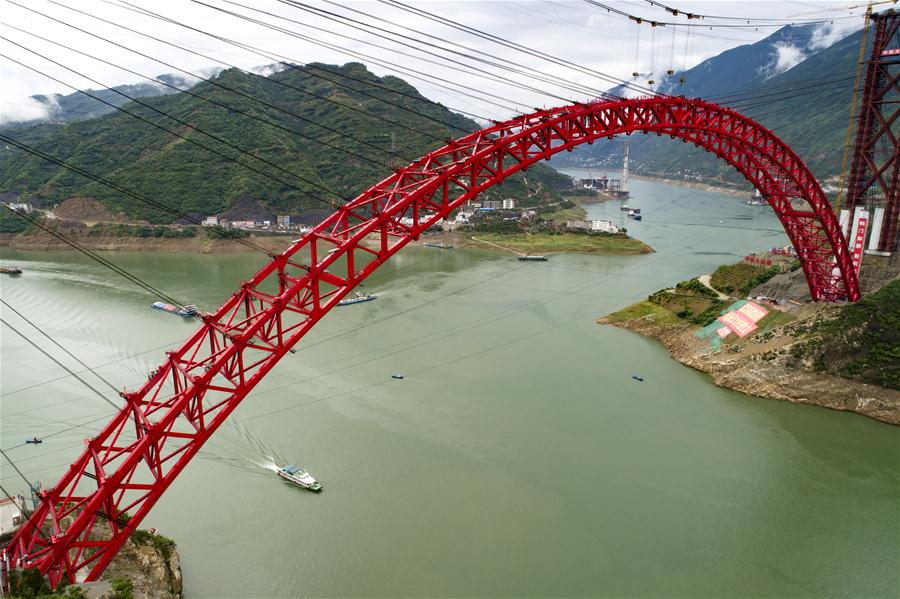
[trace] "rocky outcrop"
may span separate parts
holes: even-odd
[[[720,351],[713,351],[708,342],[693,336],[698,327],[687,325],[660,324],[654,314],[631,320],[615,321],[600,319],[600,324],[611,324],[660,340],[675,359],[688,366],[710,375],[716,385],[764,398],[808,404],[859,413],[890,424],[900,425],[900,392],[893,390],[815,371],[810,364],[799,363],[790,350],[796,341],[785,326],[776,329],[762,338],[738,345],[724,346]]]
[[[137,530],[123,546],[105,572],[104,578],[108,580],[123,579],[131,581],[133,585],[132,592],[134,599],[180,599],[182,595],[182,578],[180,560],[174,541],[163,536],[146,531]]]
[[[154,529],[135,531],[120,549],[104,573],[101,580],[77,584],[88,599],[118,599],[122,597],[130,597],[134,599],[182,599],[183,593],[180,560],[174,541],[156,533]],[[101,526],[95,527],[98,538],[104,536],[105,532]]]
[[[119,599],[126,596],[135,599],[180,599],[183,595],[181,565],[175,542],[150,530],[136,530],[119,550],[99,581],[76,583],[71,586],[79,588],[87,599]],[[42,595],[39,587],[47,584],[35,570],[36,582],[20,589],[20,596]],[[94,539],[108,538],[108,532],[102,524],[97,524],[90,535]]]

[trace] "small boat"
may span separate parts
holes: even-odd
[[[394,373],[390,376],[394,379],[402,380],[404,379],[404,375],[399,373]]]
[[[32,444],[40,444],[44,441],[42,439],[35,436],[33,437],[25,440],[25,443]]]
[[[278,470],[278,475],[287,480],[304,488],[314,491],[319,491],[323,488],[321,484],[307,472],[298,466],[292,464],[288,464]]]
[[[341,300],[336,304],[339,306],[343,306],[355,304],[365,302],[371,301],[377,299],[377,296],[373,294],[365,294],[357,292],[354,297],[346,299]]]
[[[746,201],[747,205],[756,206],[760,206],[765,205],[763,201],[756,199]]]
[[[637,381],[642,382],[644,381],[644,378],[638,375],[634,374],[633,373],[632,378]]]
[[[0,274],[15,275],[20,275],[23,271],[19,267],[15,266],[9,267],[0,267]]]
[[[632,219],[634,220],[641,221],[642,217],[641,213],[639,209],[635,210],[631,210],[627,213],[627,217]]]
[[[151,308],[155,309],[186,318],[191,318],[198,315],[199,313],[197,306],[192,304],[181,307],[159,301],[152,303]]]
[[[543,255],[520,255],[517,260],[524,261],[548,261],[547,257]]]
[[[453,249],[453,245],[446,244],[440,243],[435,243],[427,242],[423,244],[426,248],[427,247],[439,249]]]
[[[626,205],[623,205],[619,207],[621,211],[628,211],[632,209],[630,207]]]

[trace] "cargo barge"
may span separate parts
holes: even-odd
[[[185,318],[191,318],[198,315],[199,311],[195,305],[188,305],[181,307],[163,302],[157,301],[152,304],[151,308],[162,311]]]

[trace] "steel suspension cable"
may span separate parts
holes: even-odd
[[[130,282],[156,296],[172,304],[183,305],[180,301],[172,297],[128,271],[64,235],[41,223],[39,219],[31,217],[22,212],[16,211],[3,203],[3,207],[29,223],[63,242],[107,268],[115,272]],[[9,143],[15,143],[14,140],[5,140]],[[4,140],[1,135],[0,140]]]
[[[484,64],[498,69],[525,76],[569,90],[576,93],[591,95],[601,95],[606,92],[557,77],[537,70],[517,62],[509,61],[498,62],[495,57],[488,59],[480,58],[469,53],[455,50],[446,46],[422,40],[422,32],[415,32],[418,36],[410,36],[343,15],[291,0],[276,0],[281,3],[326,19],[408,47],[412,47],[420,52],[438,56],[449,62],[490,74],[490,72],[464,63],[389,37],[385,38],[385,35],[397,37],[407,41]],[[530,87],[507,78],[501,77],[512,85],[540,93],[571,104],[570,99],[548,91]],[[363,12],[367,17],[385,21]],[[231,0],[221,0],[229,4],[237,4]],[[191,0],[197,4],[200,0]],[[381,33],[372,33],[370,29]],[[286,17],[278,17],[288,20]],[[468,47],[462,46],[470,51]]]
[[[518,43],[496,35],[458,22],[425,10],[417,6],[412,6],[396,0],[378,0],[383,3],[408,12],[422,16],[428,19],[492,42],[567,68],[589,75],[606,82],[624,86],[635,91],[642,91],[646,93],[655,93],[648,88],[637,86],[626,80],[573,62]],[[612,99],[618,96],[605,91],[601,97]],[[341,5],[335,2],[326,1],[332,4]],[[347,7],[343,7],[348,10],[354,10]]]
[[[0,53],[1,57],[72,89],[77,93],[83,94],[116,110],[210,152],[228,161],[248,169],[270,180],[297,191],[304,191],[294,185],[254,167],[242,162],[176,131],[168,128],[103,99],[85,90],[81,90],[76,86],[65,82],[38,69]],[[242,149],[238,146],[227,141],[218,136],[207,132],[189,123],[171,115],[125,93],[105,85],[56,61],[47,58],[21,45],[21,47],[57,65],[89,80],[99,85],[157,113],[235,150],[240,154],[249,156],[265,164],[287,173],[304,182],[324,190],[327,188],[304,177],[296,174],[250,152]],[[389,165],[375,163],[389,169]],[[10,41],[6,38],[0,36],[1,40]]]
[[[341,77],[345,79],[429,106],[435,106],[437,103],[423,96],[409,93],[369,80],[360,79],[347,73],[336,73],[314,63],[306,63],[278,53],[202,30],[120,0],[130,10],[197,32],[238,48],[254,53],[268,60],[282,61],[282,65],[310,77],[315,77],[362,95],[366,96],[460,132],[467,133],[471,131],[458,125],[415,110],[407,106],[369,93],[362,89],[350,86],[339,80],[327,77],[316,71],[321,71]],[[382,66],[391,67],[411,78],[426,82],[432,85],[458,93],[456,89],[429,80],[432,75],[411,69],[333,44],[221,8],[205,5],[213,9],[237,18],[304,41]],[[472,118],[490,121],[488,117],[447,106],[452,111]],[[377,115],[373,116],[394,126],[398,123]],[[271,81],[291,88],[299,89],[272,78]],[[188,49],[184,50],[202,56],[207,56]],[[213,60],[226,64],[223,60],[209,57]],[[506,105],[497,105],[502,108],[512,110]],[[495,106],[494,101],[482,100]],[[304,25],[309,28],[319,29],[313,26]],[[294,62],[304,65],[299,68]]]
[[[638,23],[645,22],[656,24],[653,26],[669,26],[689,28],[707,28],[711,29],[716,28],[736,29],[765,28],[778,28],[796,23],[803,24],[816,24],[835,20],[834,18],[830,19],[806,21],[795,21],[776,23],[756,23],[758,24],[744,23],[739,24],[733,23],[681,23],[656,20],[637,16],[627,12],[593,0],[584,0],[584,1],[597,7],[627,18]],[[747,21],[747,20],[737,17],[732,17],[733,20]],[[679,14],[689,14],[696,17],[695,13],[685,13],[679,10]],[[856,18],[849,15],[849,17],[838,17],[838,19],[843,18]],[[712,18],[724,18],[722,17],[709,17]]]
[[[509,101],[505,97],[452,81],[437,75],[392,62],[360,52],[347,49],[262,20],[196,0],[191,0],[195,3],[277,32],[355,57],[367,60],[371,63],[394,68],[405,75],[427,82],[460,95],[472,98],[506,110],[515,111],[510,105],[498,103],[494,100]],[[348,36],[306,23],[300,22],[234,2],[227,2],[254,12],[262,13],[283,20],[298,24],[307,28],[326,32],[331,36],[342,37],[424,61],[446,67],[445,65],[370,42]],[[407,44],[401,44],[419,50]]]
[[[0,133],[0,141],[4,141],[29,153],[42,158],[107,186],[139,201],[179,217],[200,226],[201,221],[189,215],[160,202],[150,199],[90,172],[80,167],[67,163],[15,139]],[[260,246],[226,230],[221,230],[221,235],[233,238],[235,241],[271,257],[271,252]],[[310,196],[332,207],[331,204],[315,196]]]
[[[0,455],[2,455],[13,468],[16,472],[26,483],[29,487],[29,489],[33,488],[33,484],[23,473],[18,467],[14,461],[10,459],[6,452],[0,447]]]
[[[453,64],[449,68],[464,68],[471,74],[528,91],[553,98],[570,104],[571,99],[553,93],[494,73],[481,67],[476,67],[454,58],[450,58],[434,51],[418,47],[413,44],[419,44],[486,64],[494,68],[522,75],[556,85],[560,84],[548,79],[526,73],[509,65],[514,63],[505,64],[494,61],[481,59],[440,45],[422,41],[414,37],[395,32],[332,12],[297,3],[278,1],[294,8],[309,12],[325,19],[354,29],[437,58]],[[309,27],[310,25],[280,15],[276,15],[229,0],[221,0],[226,3],[273,16],[279,19]],[[219,10],[223,10],[199,0],[191,0],[191,2]],[[591,94],[595,92],[568,88],[571,92]],[[458,83],[450,82],[459,87],[467,87]],[[368,29],[373,29],[382,33],[374,33]],[[402,39],[398,40],[386,36],[394,36]],[[333,35],[341,35],[334,32],[328,32]],[[431,77],[441,79],[432,74]]]
[[[294,135],[328,145],[319,138],[309,136],[274,122],[211,99],[187,89],[182,89],[163,80],[143,74],[61,43],[14,26],[5,24],[8,27],[79,54],[151,81],[168,88],[222,108],[234,113],[254,120]],[[345,137],[370,146],[381,152],[388,153],[386,150],[352,136],[341,134]],[[397,156],[411,162],[412,160],[401,155]],[[368,113],[361,111],[364,115],[373,116]],[[406,127],[412,131],[419,133],[419,131]],[[442,139],[429,135],[436,140]],[[114,91],[116,88],[106,88]]]
[[[384,149],[363,140],[356,139],[345,133],[322,124],[303,116],[283,109],[272,104],[263,102],[251,94],[247,94],[224,85],[212,79],[208,79],[191,72],[173,66],[158,60],[162,64],[174,68],[186,74],[231,92],[261,103],[321,128],[337,134],[345,138],[349,138],[356,142],[373,147],[380,152],[384,152]],[[162,112],[157,109],[144,103],[136,98],[134,98],[115,88],[106,85],[56,61],[40,54],[22,45],[2,37],[1,38],[7,41],[65,69],[77,74],[109,90],[114,92],[157,112]],[[297,135],[316,142],[355,157],[377,165],[391,168],[390,166],[373,160],[367,157],[324,141],[320,138],[316,138],[297,132],[293,132]],[[273,163],[267,162],[268,165],[296,177],[303,178]],[[90,95],[87,91],[77,89],[77,87],[66,84],[48,75],[44,75],[72,88],[79,92]],[[165,115],[183,125],[192,127],[196,130],[201,131],[199,129],[175,118],[170,115]],[[243,150],[239,150],[241,153],[249,155],[262,162],[266,161]],[[40,12],[28,9],[35,13],[52,19]],[[14,0],[6,0],[20,7]],[[120,45],[105,39],[103,40],[117,45]],[[94,98],[102,102],[110,104],[98,98]],[[222,143],[229,143],[222,140],[216,140]],[[53,19],[54,20],[63,24],[63,22]],[[119,108],[111,104],[114,108]]]
[[[61,362],[44,349],[38,345],[22,332],[17,329],[4,319],[0,318],[0,323],[5,325],[33,347],[79,381],[117,411],[121,408],[109,399],[100,391]],[[66,353],[71,354],[63,348]],[[39,328],[39,332],[44,333]],[[77,361],[83,365],[82,361]],[[109,382],[101,378],[105,382]],[[7,305],[6,302],[2,302]]]
[[[325,2],[362,16],[369,20],[373,19],[413,33],[413,37],[408,36],[335,13],[314,7],[295,0],[277,0],[282,3],[307,12],[312,11],[331,20],[337,18],[368,27],[399,37],[416,41],[417,43],[438,49],[472,60],[547,83],[560,86],[573,92],[604,97],[605,91],[515,62],[511,61],[498,62],[496,55],[435,35],[430,34],[360,10],[328,0],[324,0]],[[464,50],[459,51],[437,44],[421,41],[419,37],[424,37],[455,46]],[[220,0],[224,2],[233,3],[233,0]],[[618,82],[608,78],[606,82]],[[488,58],[477,58],[475,54]],[[519,68],[512,68],[508,65],[513,65]],[[533,56],[538,55],[532,51]]]
[[[652,6],[662,8],[674,16],[684,15],[689,19],[707,19],[730,20],[746,22],[780,22],[783,24],[818,24],[831,22],[835,20],[855,18],[851,16],[816,19],[801,19],[779,18],[753,17],[745,17],[718,15],[712,15],[686,11],[669,6],[655,0],[643,0]]]
[[[85,363],[74,354],[59,343],[48,334],[38,325],[12,306],[6,301],[0,298],[0,302],[16,314],[24,321],[30,325],[48,340],[74,360],[80,365],[108,386],[114,393],[118,394],[119,390],[115,386]],[[69,372],[77,378],[79,374]]]
[[[343,73],[339,74],[308,63],[303,69],[289,63],[282,63],[287,67],[300,71],[307,75],[330,82],[338,86],[388,104],[464,133],[471,133],[469,129],[461,127],[457,124],[430,116],[403,105],[350,86],[339,80],[327,77],[315,71],[321,71],[372,87],[431,106],[437,106],[438,104],[419,95],[412,94],[370,81],[362,79]],[[189,29],[245,50],[250,50],[270,60],[292,60],[290,58],[224,37],[201,30],[175,20],[125,2],[114,4],[108,0],[101,0],[118,8],[145,15]],[[229,63],[185,47],[74,8],[53,0],[46,1],[69,10],[111,25],[118,28],[178,49],[223,64]],[[314,97],[318,96],[274,78],[265,78],[273,83],[296,90]],[[486,117],[453,108],[455,112],[486,121],[491,120]],[[396,123],[383,117],[376,116],[380,119],[392,124]],[[162,64],[168,64],[151,57],[146,57]],[[140,53],[124,46],[120,46],[132,52]],[[345,49],[341,49],[345,53],[356,55]],[[210,7],[223,12],[229,12],[215,7]],[[294,61],[300,64],[304,61]]]
[[[352,106],[308,91],[275,78],[263,76],[241,68],[220,58],[216,58],[186,47],[93,15],[53,0],[46,0],[51,3],[82,15],[87,16],[116,27],[203,58],[234,68],[253,76],[261,78],[271,83],[297,91],[303,94],[370,117],[425,135],[431,135],[423,131]],[[189,29],[241,48],[245,49],[253,47],[198,29],[140,7],[133,6],[127,2],[114,3],[109,0],[101,0],[112,6],[154,18]],[[81,32],[168,67],[213,84],[213,81],[191,72],[185,71],[175,66],[84,29],[67,23],[61,23]],[[305,74],[334,83],[340,86],[398,107],[405,110],[410,110],[399,104],[394,104],[390,102],[348,86],[333,79],[318,75],[308,71],[317,68],[311,65],[306,65],[306,70],[298,69]],[[358,79],[348,75],[341,75],[345,78],[367,84],[434,105],[435,103],[420,96],[415,96]],[[291,116],[295,116],[291,112],[287,112],[282,108],[252,97],[250,99]],[[467,129],[460,129],[453,124],[430,118],[430,120],[469,133]],[[256,52],[265,58],[277,61],[284,57],[272,58],[273,54],[266,56]],[[283,64],[289,68],[296,68],[295,65]],[[424,117],[421,113],[411,111]],[[234,91],[225,86],[228,91]],[[439,136],[434,138],[444,140]],[[297,117],[302,119],[306,117]]]
[[[153,36],[52,0],[46,0],[50,3],[141,36],[153,40],[244,72],[272,83],[295,90],[303,94],[374,118],[427,135],[427,133],[367,112],[356,107],[320,96],[302,88],[243,69],[231,63]],[[313,120],[286,110],[282,107],[241,92],[214,80],[183,69],[87,30],[32,10],[34,12],[75,30],[143,57],[225,90],[242,96],[267,107],[354,140],[367,145],[368,142],[354,138],[340,131],[332,129]],[[104,0],[107,4],[163,20],[185,27],[187,26],[142,8],[123,2],[127,7]],[[298,134],[314,141],[319,141],[319,138]],[[378,151],[383,152],[383,148],[372,146]],[[197,29],[191,28],[199,32],[204,33]]]

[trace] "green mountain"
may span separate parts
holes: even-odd
[[[348,200],[401,166],[444,144],[445,140],[481,128],[478,124],[426,99],[399,77],[377,77],[357,62],[339,66],[316,64],[289,68],[265,77],[233,69],[221,72],[212,82],[201,82],[186,93],[141,98],[147,107],[130,101],[122,108],[212,149],[214,153],[121,112],[67,124],[41,124],[3,132],[19,141],[182,212],[198,216],[220,213],[236,205],[269,214],[295,213],[329,206],[332,201]],[[113,211],[152,222],[171,222],[175,216],[13,147],[0,148],[0,193],[14,193],[38,206],[52,205],[70,197],[95,197]],[[518,198],[525,206],[558,197],[556,190],[569,179],[542,165],[534,165],[525,176],[512,177],[485,196]],[[177,119],[180,123],[154,112],[153,108]],[[235,111],[254,115],[257,121]]]
[[[756,119],[789,144],[808,165],[820,180],[839,175],[861,33],[857,32],[824,49],[816,48],[815,31],[808,27],[786,27],[756,44],[738,47],[718,55],[683,73],[676,73],[659,87],[663,92],[690,97],[700,97],[729,106]],[[701,149],[655,136],[631,136],[629,150],[633,172],[687,178],[699,176],[728,183],[744,181],[731,167]],[[593,164],[618,168],[621,163],[621,139],[577,150],[555,164],[562,166]],[[786,71],[775,74],[779,66],[790,66],[783,57],[792,55],[806,58]]]
[[[115,111],[115,107],[122,106],[129,101],[128,97],[137,98],[178,93],[179,90],[190,89],[198,80],[176,74],[162,74],[155,78],[167,85],[156,82],[119,85],[109,89],[87,90],[91,95],[78,92],[67,94],[34,95],[30,97],[37,107],[42,107],[45,113],[43,117],[24,121],[16,121],[6,122],[0,125],[0,129],[17,129],[43,122],[66,123],[98,117]],[[217,68],[210,71],[210,75],[216,74],[222,70]]]
[[[754,44],[747,44],[732,48],[704,61],[690,69],[659,77],[659,84],[656,88],[660,93],[713,99],[717,96],[745,89],[758,87],[771,78],[795,66],[796,62],[816,54],[823,49],[819,44],[819,25],[786,26]],[[618,87],[617,94],[623,90]]]

